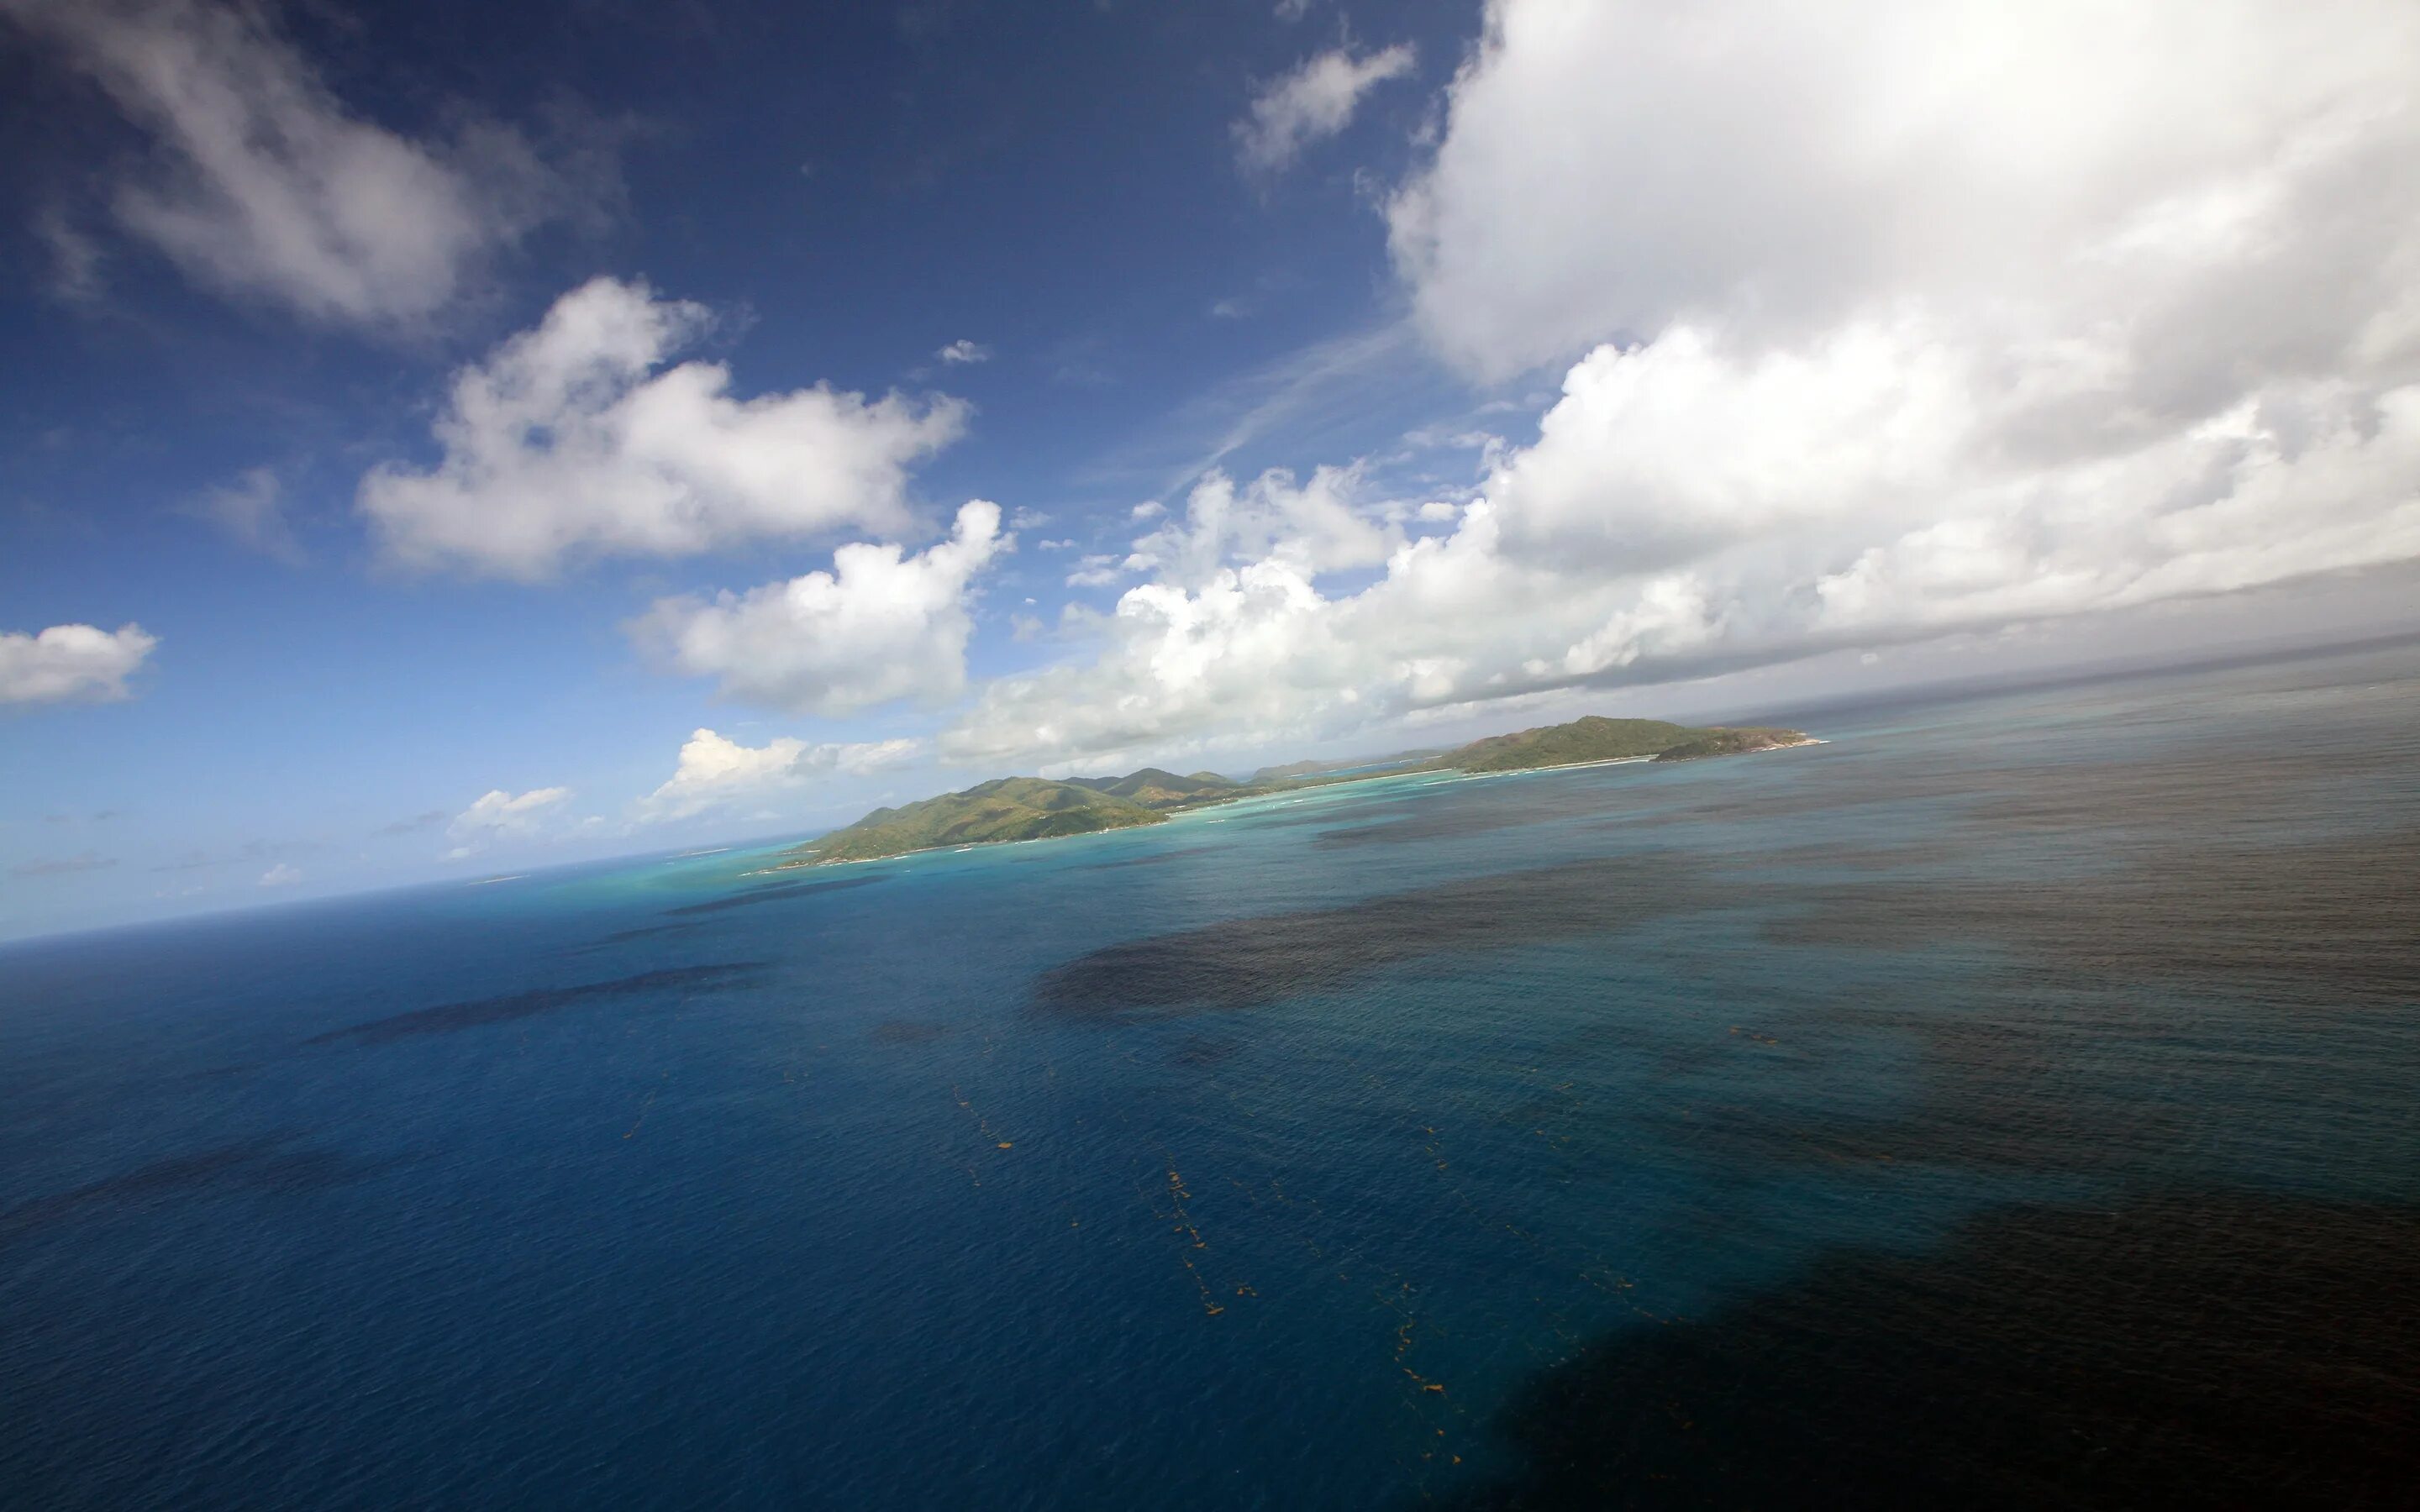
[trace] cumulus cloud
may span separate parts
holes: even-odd
[[[159,642],[155,638],[132,622],[110,633],[81,624],[54,625],[36,633],[0,633],[0,704],[123,701],[132,695],[126,681],[141,667]]]
[[[1386,561],[1393,543],[1389,533],[1356,506],[1363,480],[1357,468],[1321,467],[1302,485],[1285,469],[1270,469],[1240,489],[1224,471],[1212,470],[1190,490],[1183,520],[1171,520],[1135,541],[1120,570],[1157,575],[1161,580],[1189,587],[1200,585],[1229,562],[1275,560],[1307,578],[1340,569],[1375,565]],[[1149,518],[1139,505],[1136,518]]]
[[[908,523],[904,499],[907,468],[962,433],[968,407],[945,396],[916,401],[893,393],[876,400],[824,386],[735,399],[724,364],[696,360],[664,366],[673,352],[706,329],[709,312],[694,303],[659,299],[646,285],[601,277],[560,298],[537,328],[519,334],[456,376],[448,404],[434,427],[443,458],[427,471],[390,464],[363,480],[358,500],[395,561],[524,579],[547,578],[572,557],[604,554],[685,556],[755,538],[801,536],[848,527],[892,531]]]
[[[2071,1],[2013,8],[1983,0],[1892,1],[1812,9],[1775,0],[1676,8],[1622,0],[1493,0],[1479,57],[1457,77],[1435,160],[1390,202],[1391,240],[1423,321],[1448,354],[1491,377],[1577,352],[1595,341],[1650,338],[1683,319],[1799,333],[1888,301],[1923,300],[1970,307],[2021,295],[2020,326],[2053,316],[2070,335],[2096,314],[2136,319],[2165,305],[2238,295],[2214,344],[2330,338],[2359,305],[2389,302],[2412,202],[2413,67],[2420,13],[2396,0],[2323,0],[2286,8],[2252,0],[2157,0],[2114,8]],[[2164,296],[2145,312],[2125,302],[2148,286]]]
[[[661,600],[631,628],[638,642],[676,671],[717,679],[723,696],[796,714],[839,715],[902,699],[942,700],[964,687],[964,654],[972,626],[967,604],[977,574],[1015,539],[1001,532],[1001,510],[990,501],[974,501],[961,506],[951,536],[912,556],[897,544],[853,543],[834,551],[832,568],[735,594],[725,591],[711,601],[685,598]]]
[[[939,349],[935,355],[943,364],[961,365],[979,363],[989,360],[993,353],[989,347],[963,338],[949,344]]]
[[[1577,0],[1497,0],[1481,51],[1456,80],[1435,157],[1388,205],[1394,256],[1429,339],[1475,376],[1498,378],[1553,359],[1569,368],[1533,439],[1488,447],[1467,502],[1417,513],[1450,531],[1389,544],[1382,573],[1351,594],[1317,581],[1318,552],[1242,532],[1215,552],[1174,532],[1149,551],[1086,656],[988,686],[939,743],[944,758],[977,763],[1173,753],[1249,732],[1255,742],[1315,736],[1577,687],[1648,682],[2247,589],[2420,559],[2420,13],[2396,4],[2060,6],[1869,5],[1817,15],[1760,0],[1685,9]]]
[[[454,300],[484,259],[544,222],[572,211],[579,197],[517,131],[489,123],[470,126],[441,141],[414,141],[360,118],[334,95],[312,62],[272,29],[258,7],[188,0],[0,0],[0,15],[42,39],[103,92],[156,146],[153,162],[114,185],[111,209],[120,226],[157,248],[195,279],[240,296],[267,300],[319,323],[391,328],[420,323]]]
[[[793,737],[779,737],[759,748],[741,745],[707,728],[699,728],[681,748],[675,775],[637,804],[636,813],[643,822],[677,821],[736,802],[760,800],[773,793],[803,786],[819,778],[837,774],[861,776],[899,766],[921,755],[923,743],[910,738],[864,743],[811,745]]]
[[[1264,86],[1253,98],[1247,115],[1232,126],[1240,168],[1249,176],[1264,178],[1289,168],[1308,147],[1339,134],[1348,125],[1365,94],[1381,83],[1410,74],[1417,61],[1410,44],[1398,44],[1371,54],[1357,55],[1347,46],[1311,57],[1294,70]]]
[[[454,818],[448,825],[447,836],[456,842],[446,859],[468,857],[498,841],[534,839],[544,833],[549,823],[560,817],[563,806],[572,796],[570,789],[560,786],[531,790],[516,795],[504,790],[491,790]]]
[[[299,869],[286,863],[274,864],[259,877],[256,886],[263,887],[280,887],[297,885],[302,880],[303,874]]]

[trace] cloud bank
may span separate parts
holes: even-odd
[[[555,574],[571,559],[607,555],[686,556],[754,539],[796,537],[848,527],[893,531],[908,523],[904,499],[908,467],[960,435],[969,409],[945,395],[918,401],[893,393],[876,400],[824,385],[742,400],[730,396],[728,368],[696,359],[666,367],[672,353],[706,332],[711,316],[700,304],[659,299],[644,285],[600,277],[559,299],[537,328],[517,335],[455,377],[448,404],[433,427],[443,456],[432,470],[382,466],[364,478],[357,500],[395,562],[534,581]]]
[[[0,633],[0,705],[117,701],[132,696],[126,681],[141,667],[158,644],[158,640],[132,622],[110,633],[81,624],[54,625],[36,633]]]
[[[1374,581],[1334,580],[1371,548],[1326,548],[1307,516],[1221,530],[1219,501],[1125,560],[1154,578],[1123,594],[1090,656],[989,685],[940,741],[948,759],[1078,761],[1328,733],[1559,688],[1658,681],[2420,560],[2420,11],[2395,4],[1865,5],[1818,13],[1761,0],[1684,9],[1588,0],[1497,0],[1481,50],[1454,81],[1435,154],[1387,206],[1394,258],[1419,324],[1437,351],[1481,380],[1566,363],[1560,394],[1527,444],[1491,448],[1469,501],[1366,500],[1351,469],[1320,473],[1349,518],[1450,524],[1390,540]]]

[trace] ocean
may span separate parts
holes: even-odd
[[[1413,774],[1193,812],[1149,829],[768,877],[764,851],[645,859],[0,949],[0,1504],[12,1507],[1441,1507],[2420,1505],[2420,648],[2404,645],[1787,714],[1825,744],[1721,760],[1459,779]]]

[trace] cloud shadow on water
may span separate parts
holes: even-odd
[[[1768,927],[1775,943],[1905,951],[1943,942],[1986,941],[2024,951],[2082,982],[2120,979],[2206,986],[2236,995],[2253,989],[2274,1002],[2322,1007],[2420,1004],[2420,831],[2408,829],[2287,844],[2200,846],[2154,853],[2118,871],[2049,880],[1969,877],[1839,885],[1810,895],[1807,906]]]
[[[816,881],[783,883],[757,887],[744,892],[665,910],[665,917],[683,917],[708,914],[771,902],[839,891],[874,885],[887,879],[881,874],[863,874],[856,876]]]
[[[1101,949],[1040,975],[1035,1000],[1047,1011],[1082,1016],[1134,1011],[1229,1010],[1255,1008],[1302,994],[1333,989],[1373,971],[1422,957],[1527,945],[1590,933],[1612,933],[1646,920],[1719,903],[1702,866],[1678,855],[1659,854],[1582,861],[1466,880],[1330,908],[1234,920]]]
[[[2420,1210],[2195,1191],[2137,1196],[2112,1211],[2025,1207],[1983,1215],[1929,1256],[1854,1251],[1824,1255],[1796,1278],[1694,1319],[1623,1329],[1531,1380],[1493,1425],[1516,1451],[1517,1472],[1442,1502],[1464,1512],[1512,1508],[1902,1506],[2071,1507],[2406,1505],[2420,1478]]]
[[[418,1035],[452,1032],[532,1017],[592,1001],[660,993],[717,991],[751,985],[762,980],[769,965],[762,962],[740,962],[662,969],[618,979],[566,987],[546,988],[476,1000],[438,1005],[322,1033],[302,1042],[311,1045],[349,1042],[375,1045]]]
[[[380,1167],[324,1150],[288,1148],[297,1135],[279,1134],[240,1141],[194,1153],[161,1160],[59,1193],[36,1197],[0,1211],[0,1247],[55,1225],[213,1191],[240,1190],[282,1193],[314,1190],[354,1179]]]
[[[1214,853],[1220,848],[1216,846],[1192,846],[1115,860],[1085,864],[1072,870],[1084,871],[1115,870],[1161,865]]]

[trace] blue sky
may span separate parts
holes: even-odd
[[[1311,752],[1386,749],[1592,710],[1702,715],[2006,668],[2403,625],[2420,535],[2420,125],[2408,7],[2143,6],[2129,12],[1875,4],[1821,19],[1748,0],[1695,10],[1546,0],[1442,4],[378,5],[0,0],[0,181],[14,229],[0,251],[0,936],[803,830],[1001,772],[1250,765]]]

